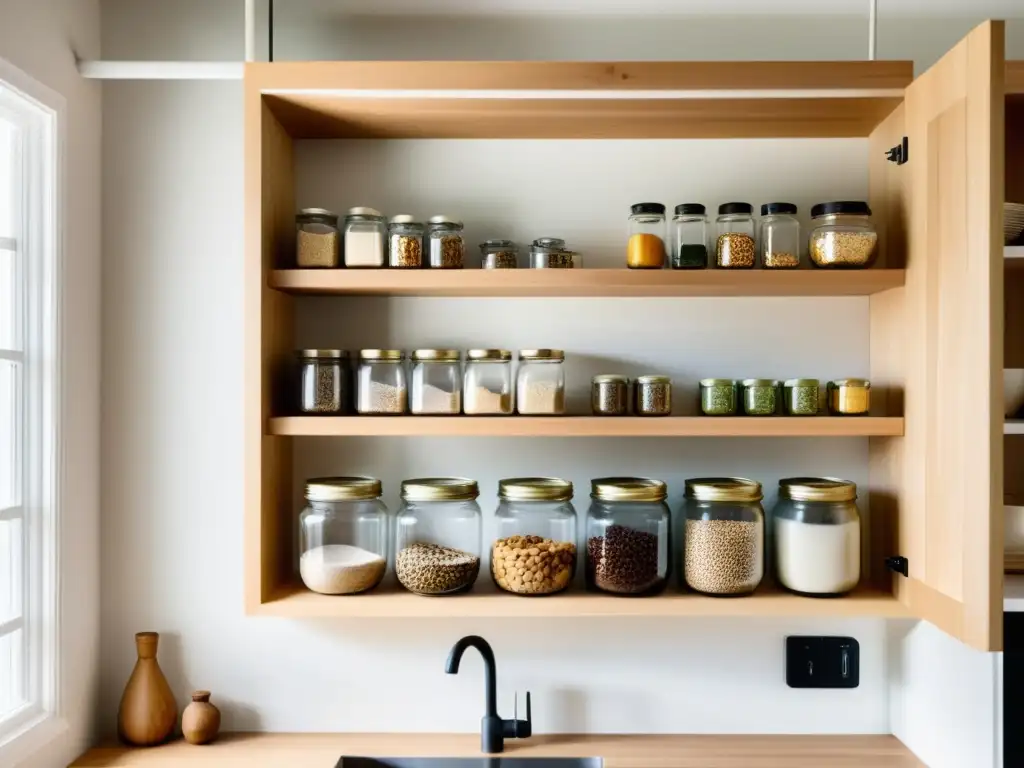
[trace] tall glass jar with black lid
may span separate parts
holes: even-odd
[[[762,268],[771,269],[783,269],[798,268],[800,264],[800,250],[802,245],[799,222],[797,218],[798,207],[792,203],[776,202],[762,205],[760,227],[760,256]]]
[[[871,220],[871,210],[867,203],[862,201],[839,201],[818,204],[812,207],[812,227],[809,238],[809,253],[812,264],[818,267],[845,268],[867,268],[873,264],[877,256],[878,245],[877,232]]]
[[[423,478],[402,481],[402,503],[396,518],[395,561],[398,580],[407,589],[417,594],[432,595],[449,595],[466,591],[473,586],[479,573],[481,549],[481,512],[476,500],[479,494],[476,481],[463,478]]]
[[[389,266],[393,268],[419,268],[423,266],[423,247],[424,225],[410,215],[403,214],[394,216],[389,220],[388,235]]]
[[[587,515],[586,536],[585,571],[589,588],[622,595],[648,595],[660,592],[666,584],[670,566],[669,510],[665,502],[667,491],[665,482],[643,478],[613,477],[592,480],[591,504]]]
[[[338,415],[346,412],[349,407],[349,357],[347,351],[338,349],[305,349],[298,352],[300,373],[299,398],[299,411],[309,414]]]
[[[544,595],[560,592],[570,585],[575,571],[576,559],[576,514],[571,501],[573,494],[572,483],[561,478],[506,478],[499,482],[499,502],[494,521],[496,537],[491,550],[492,575],[497,586],[506,591],[523,595]]]
[[[755,226],[752,214],[753,209],[751,204],[743,202],[732,202],[719,205],[719,214],[716,220],[716,266],[720,268],[753,268],[755,264]]]
[[[685,203],[676,206],[671,225],[671,252],[670,261],[672,269],[702,269],[708,267],[708,252],[709,230],[705,206],[697,203]]]
[[[627,248],[627,267],[634,269],[663,269],[666,259],[666,227],[665,206],[660,203],[636,203],[631,208],[631,213],[628,219],[629,227],[629,238]]]
[[[446,215],[430,216],[427,232],[428,248],[428,258],[427,265],[431,268],[460,269],[464,267],[465,247],[462,222]]]

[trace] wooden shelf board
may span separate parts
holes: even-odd
[[[857,271],[804,270],[784,271],[760,270],[633,270],[615,269],[536,270],[532,269],[500,270],[467,269],[461,270],[335,270],[293,269],[272,271],[269,287],[293,294],[467,297],[692,297],[809,296],[848,296],[871,295],[904,285],[905,271],[897,269],[873,269]]]
[[[1008,420],[1004,422],[1004,434],[1009,435],[1020,435],[1024,434],[1024,420]]]
[[[288,416],[269,419],[268,434],[288,436],[390,436],[607,437],[836,437],[903,436],[905,420],[901,417],[724,417],[688,416],[670,417],[520,416],[489,417],[473,416]]]

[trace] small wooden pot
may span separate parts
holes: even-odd
[[[198,745],[207,744],[213,741],[216,737],[220,728],[221,716],[219,709],[209,701],[212,694],[208,691],[195,691],[192,695],[192,702],[185,708],[182,718],[182,734],[187,742]]]

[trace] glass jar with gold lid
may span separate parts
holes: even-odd
[[[492,576],[498,587],[509,592],[526,595],[544,595],[558,592],[569,586],[575,573],[576,557],[576,514],[572,504],[573,487],[571,482],[556,478],[530,477],[506,479],[499,481],[499,502],[495,515],[496,538],[491,549]]]
[[[405,369],[403,363],[405,356],[401,350],[383,349],[364,349],[359,351],[359,362],[356,377],[356,411],[361,414],[404,414],[407,409],[407,385]]]
[[[481,512],[476,500],[479,494],[477,481],[463,478],[424,478],[402,481],[402,503],[396,518],[395,561],[398,580],[407,589],[418,594],[431,595],[451,595],[470,589],[479,575],[481,547]]]
[[[460,351],[452,349],[417,349],[412,354],[412,365],[410,389],[410,409],[413,414],[456,415],[461,412],[462,376]]]
[[[514,403],[514,391],[511,361],[512,356],[511,351],[499,349],[469,349],[467,353],[467,359],[463,380],[463,410],[466,415],[508,415],[513,413]]]
[[[870,382],[865,379],[851,379],[834,380],[827,383],[827,401],[830,414],[835,415],[866,415],[870,409]]]
[[[683,579],[690,588],[709,595],[740,595],[752,593],[760,583],[764,574],[764,515],[761,503],[763,495],[760,483],[742,478],[699,478],[686,481],[683,515],[685,522],[684,538]]]
[[[369,590],[378,585],[386,573],[388,532],[388,510],[380,498],[382,490],[380,480],[365,477],[326,477],[307,480],[305,494],[308,504],[299,516],[300,551],[299,568],[302,581],[310,590],[324,594],[353,594]]]
[[[791,478],[780,480],[778,502],[773,511],[775,566],[779,583],[784,587],[795,592],[815,596],[841,596],[855,588],[860,578],[861,546],[860,518],[856,504],[857,492],[855,483],[837,478]]]
[[[611,477],[592,480],[591,503],[587,516],[586,533],[585,569],[588,588],[623,595],[645,595],[659,593],[666,584],[669,571],[669,510],[666,504],[667,489],[665,482],[644,478]]]
[[[565,398],[564,351],[556,349],[524,349],[519,352],[519,367],[517,373],[517,388],[516,396],[518,413],[525,415],[559,415],[565,413]]]

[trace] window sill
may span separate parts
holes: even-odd
[[[14,730],[0,738],[0,765],[9,766],[20,766],[27,763],[33,756],[50,746],[69,731],[69,725],[67,721],[50,713],[29,711],[25,714],[26,720]]]

